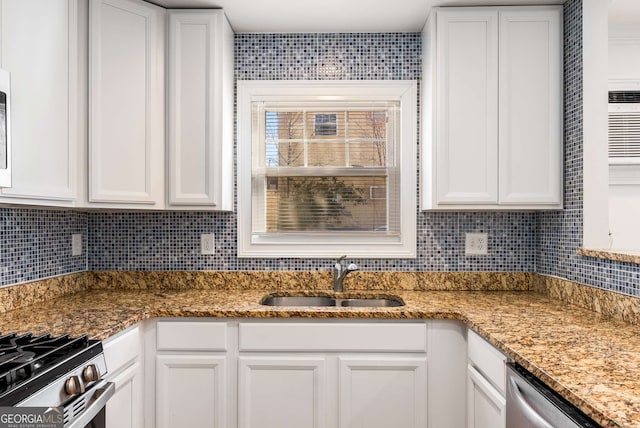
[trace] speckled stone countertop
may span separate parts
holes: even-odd
[[[605,427],[640,427],[640,326],[609,319],[597,313],[530,291],[367,291],[363,290],[346,293],[374,296],[394,294],[402,298],[407,305],[399,308],[281,308],[261,306],[259,302],[269,289],[234,290],[190,289],[186,290],[156,290],[93,289],[79,292],[3,313],[0,319],[0,331],[10,331],[80,335],[84,334],[103,339],[145,319],[158,317],[286,318],[430,319],[435,318],[461,320],[510,357],[528,369]],[[299,295],[305,293],[298,290],[287,293]],[[329,293],[323,290],[312,293]]]
[[[622,262],[640,264],[640,250],[627,250],[605,249],[596,249],[578,248],[576,252],[579,255]]]

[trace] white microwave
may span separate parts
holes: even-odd
[[[11,130],[10,119],[11,101],[10,103],[11,93],[10,76],[9,72],[0,69],[0,187],[11,187]]]
[[[640,91],[609,91],[608,118],[608,142],[609,164],[614,165],[629,165],[640,164]]]

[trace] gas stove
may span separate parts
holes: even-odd
[[[102,379],[107,370],[101,342],[84,336],[75,338],[68,335],[54,337],[49,334],[37,336],[30,334],[12,334],[0,335],[0,407],[29,407],[62,408],[64,415],[63,427],[75,428],[96,426],[95,419],[101,413],[104,420],[104,406],[114,390],[114,385]]]

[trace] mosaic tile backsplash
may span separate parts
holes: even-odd
[[[240,259],[236,257],[236,213],[92,213],[90,217],[90,246],[89,265],[91,270],[198,270],[205,269],[228,270],[305,270],[328,269],[334,264],[330,259]],[[382,34],[238,34],[235,39],[236,73],[237,80],[312,80],[327,79],[376,80],[421,79],[421,33],[386,33]],[[535,267],[535,213],[419,213],[417,228],[418,257],[414,259],[355,259],[362,270],[421,271],[533,271]],[[490,255],[486,256],[464,257],[464,232],[489,232]],[[199,255],[199,234],[213,231],[216,236],[216,256]]]
[[[582,228],[582,55],[582,0],[568,0],[565,6],[565,210],[561,212],[533,213],[506,212],[494,213],[418,213],[418,258],[410,260],[355,260],[364,271],[534,271],[640,297],[640,269],[637,265],[578,256],[575,250],[581,244]],[[331,260],[275,259],[237,259],[236,254],[236,213],[176,212],[77,212],[2,208],[0,214],[0,249],[0,286],[83,270],[303,270],[329,269]],[[237,80],[276,79],[419,79],[421,66],[421,39],[419,33],[390,33],[386,34],[237,34],[235,42]],[[489,256],[464,257],[464,232],[489,232]],[[199,255],[199,234],[213,231],[216,236],[216,254],[212,256]],[[84,233],[88,256],[70,257],[70,233]]]
[[[88,213],[60,210],[47,210],[0,208],[0,285],[16,284],[59,275],[87,270],[87,255]],[[83,256],[71,256],[71,236],[75,233],[83,234]]]

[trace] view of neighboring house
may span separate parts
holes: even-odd
[[[338,110],[265,109],[265,144],[266,232],[304,231],[315,232],[334,230],[377,232],[389,231],[389,175],[393,173],[393,119],[392,111],[387,108],[349,109]]]

